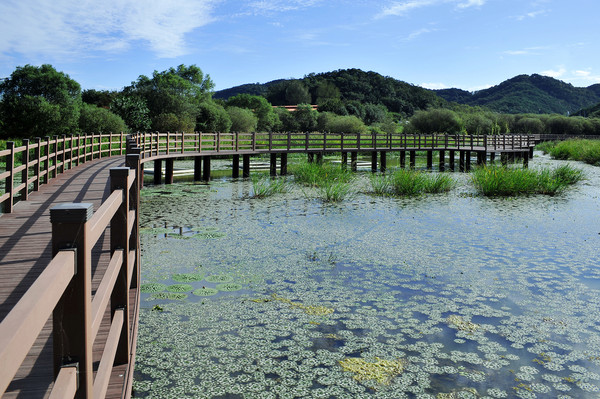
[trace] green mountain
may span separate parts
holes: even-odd
[[[385,105],[389,111],[406,116],[412,115],[416,110],[425,109],[431,106],[444,106],[447,102],[430,90],[372,72],[366,72],[359,69],[344,69],[330,72],[306,75],[303,79],[278,80],[262,84],[243,85],[215,92],[213,97],[219,99],[226,99],[237,94],[244,93],[264,95],[273,105],[296,105],[291,99],[304,98],[305,102],[315,104],[320,103],[328,99],[338,99],[345,103],[356,101],[364,104],[368,103]],[[295,95],[289,94],[292,87]],[[304,91],[305,97],[298,93]],[[301,88],[297,88],[299,81]]]
[[[495,111],[503,113],[545,113],[570,114],[600,102],[600,83],[586,88],[580,88],[553,78],[535,74],[533,75],[520,75],[487,89],[471,93],[458,89],[435,90],[437,94],[447,100],[473,106],[483,106]]]
[[[583,109],[573,114],[575,116],[581,116],[593,118],[600,118],[600,103],[599,103],[595,105],[594,106]]]

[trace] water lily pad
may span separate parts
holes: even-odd
[[[221,284],[219,284],[215,287],[219,290],[222,291],[237,291],[241,289],[242,289],[242,285],[237,283],[225,283]]]
[[[199,281],[202,281],[204,274],[202,273],[179,273],[177,274],[173,274],[171,278],[175,281],[183,283]]]
[[[176,292],[157,292],[159,293],[154,293],[151,297],[152,299],[161,300],[159,299],[178,300],[183,300],[187,299],[188,295],[184,293]]]
[[[193,291],[193,294],[197,296],[211,296],[216,294],[220,291],[218,289],[212,288],[206,288],[202,287],[204,288],[200,288]]]
[[[206,277],[206,281],[214,283],[228,283],[233,281],[233,277],[232,277],[228,275],[212,275]]]
[[[163,291],[167,288],[167,284],[157,283],[145,283],[140,286],[140,291],[144,293],[153,293]]]
[[[192,285],[188,284],[172,284],[174,285],[169,285],[166,289],[171,292],[181,292],[192,291],[193,288]]]

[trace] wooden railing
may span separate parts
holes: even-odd
[[[417,134],[355,133],[295,133],[289,132],[281,133],[274,132],[270,133],[142,133],[131,136],[141,151],[143,159],[194,153],[257,153],[280,152],[343,151],[396,150],[447,150],[504,151],[527,150],[535,144],[534,136],[530,135],[457,135],[439,134],[421,135]]]
[[[113,364],[131,364],[134,352],[132,330],[137,321],[139,294],[139,224],[137,211],[139,207],[139,177],[140,159],[138,155],[127,155],[127,167],[110,169],[111,194],[95,213],[92,204],[80,203],[61,204],[50,209],[53,258],[39,277],[0,324],[0,394],[5,392],[48,319],[52,314],[54,370],[55,380],[50,398],[101,398],[105,396]],[[99,286],[92,298],[92,249],[110,224],[110,260]],[[111,311],[111,325],[95,378],[92,360],[92,347],[109,303]],[[135,290],[134,301],[130,304],[130,289]],[[124,381],[132,381],[129,375]],[[133,367],[128,367],[130,374]]]
[[[26,200],[32,191],[37,191],[42,184],[46,184],[59,174],[80,164],[96,159],[111,156],[124,154],[126,147],[125,136],[122,132],[118,134],[97,134],[47,137],[43,139],[37,138],[33,140],[24,139],[21,146],[16,147],[14,142],[7,142],[7,149],[0,151],[0,164],[5,163],[4,171],[0,170],[0,188],[4,185],[4,190],[0,190],[0,201],[4,213],[11,213],[16,200]]]

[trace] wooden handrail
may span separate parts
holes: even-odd
[[[59,399],[74,398],[77,390],[77,365],[69,365],[61,368],[61,369],[56,379],[50,395],[48,399]]]

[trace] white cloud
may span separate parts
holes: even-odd
[[[420,86],[427,89],[434,90],[447,89],[451,87],[443,83],[421,83]]]
[[[413,32],[403,40],[406,41],[410,41],[415,39],[422,35],[433,32],[437,31],[437,29],[430,29],[424,28]]]
[[[54,0],[50,2],[46,0],[3,0],[0,4],[0,53],[20,53],[29,57],[66,56],[78,56],[83,57],[94,51],[115,52],[126,50],[138,41],[144,43],[160,57],[175,57],[186,53],[185,35],[190,32],[209,23],[213,20],[211,13],[217,0],[144,0],[105,0],[100,2],[91,0]]]
[[[410,11],[420,8],[422,8],[439,4],[451,3],[456,5],[456,7],[462,9],[466,8],[483,6],[487,0],[410,0],[406,1],[398,2],[397,1],[386,7],[382,10],[378,17],[393,16],[401,16],[405,15]]]
[[[519,21],[522,21],[526,19],[533,19],[539,16],[543,15],[548,14],[549,10],[540,10],[532,12],[531,12],[513,17],[515,19]]]
[[[253,1],[249,3],[249,7],[257,13],[274,12],[280,12],[291,11],[304,8],[311,7],[317,4],[322,2],[322,0],[261,0],[259,1]]]
[[[585,78],[590,76],[591,75],[591,71],[589,70],[575,70],[577,71],[573,71],[573,73],[575,76]]]
[[[541,72],[541,74],[547,76],[558,79],[559,78],[563,76],[564,76],[567,71],[566,68],[562,67],[558,67],[560,68],[556,70],[546,70]]]
[[[549,48],[547,47],[542,46],[538,46],[536,47],[529,47],[524,49],[518,50],[508,50],[503,52],[503,54],[516,56],[527,55],[541,55],[541,50],[544,50]]]

